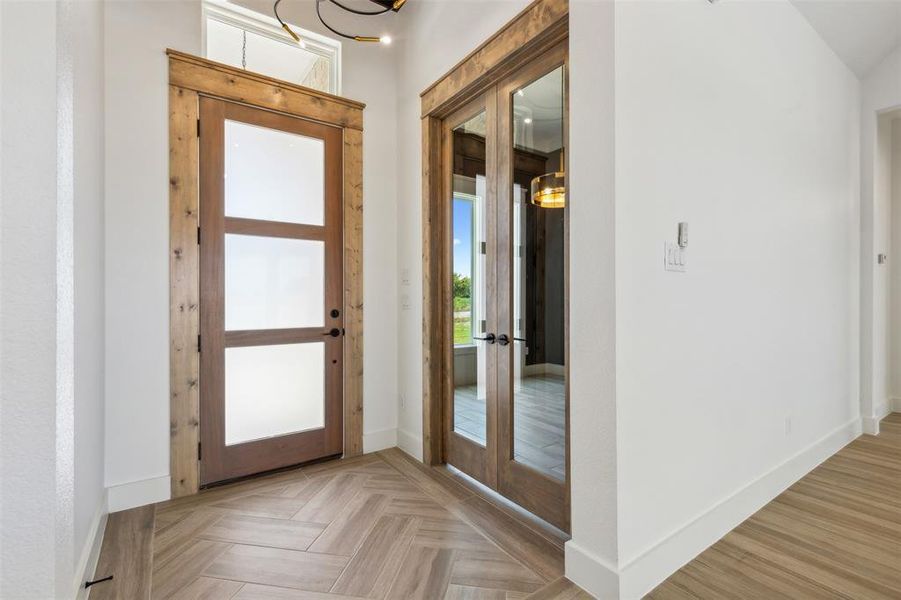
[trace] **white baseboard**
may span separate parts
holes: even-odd
[[[549,375],[561,377],[564,377],[566,373],[566,367],[563,365],[559,365],[551,363],[538,363],[540,364],[525,365],[522,370],[524,376],[532,376]]]
[[[93,579],[102,546],[103,539],[108,516],[108,506],[106,491],[90,527],[88,537],[81,552],[79,561],[76,566],[75,573],[76,579],[74,583],[75,592],[73,597],[77,600],[84,600],[88,598],[89,590],[84,587],[84,582]]]
[[[641,598],[669,576],[718,540],[814,468],[861,434],[861,423],[859,419],[854,419],[811,444],[751,483],[727,497],[674,532],[631,559],[623,561],[620,571],[621,598],[630,599]]]
[[[422,460],[422,438],[415,435],[402,429],[397,429],[397,446],[406,453],[421,462]]]
[[[117,485],[107,488],[108,505],[110,513],[164,501],[170,499],[170,476],[164,476]]]
[[[363,438],[363,450],[364,454],[370,453],[397,446],[397,428],[392,428],[369,433],[364,433]]]
[[[861,422],[862,432],[869,435],[879,435],[880,431],[879,424],[882,418],[878,417],[862,417]]]
[[[566,544],[566,576],[597,598],[619,598],[625,600],[637,600],[722,537],[822,462],[861,434],[861,419],[854,419],[805,448],[754,481],[727,497],[634,557],[623,561],[617,570],[581,549],[571,541]]]
[[[619,575],[616,569],[598,557],[586,551],[572,540],[565,543],[565,577],[576,584],[596,598],[604,600],[619,598]]]

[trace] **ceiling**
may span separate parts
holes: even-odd
[[[858,77],[864,77],[901,43],[901,0],[790,0],[832,49]]]

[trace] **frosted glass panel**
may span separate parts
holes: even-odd
[[[322,140],[233,121],[225,120],[225,216],[317,225],[324,225],[324,144]]]
[[[324,243],[320,241],[227,234],[225,238],[225,330],[235,330],[316,327],[324,325]]]
[[[323,427],[325,422],[324,393],[324,342],[315,343],[229,348],[225,350],[225,445],[230,445]]]

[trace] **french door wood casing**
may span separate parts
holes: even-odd
[[[527,410],[544,410],[542,406],[523,409],[516,404],[524,401],[524,370],[545,365],[526,365],[526,337],[522,323],[525,316],[525,250],[528,243],[535,261],[534,238],[524,232],[527,208],[533,221],[544,219],[541,211],[556,210],[555,222],[562,224],[562,237],[555,240],[562,251],[562,299],[564,354],[558,361],[568,366],[568,233],[567,209],[544,209],[522,205],[532,177],[546,172],[547,155],[529,150],[514,139],[514,98],[539,79],[559,74],[562,123],[566,124],[566,44],[558,44],[506,74],[440,120],[441,176],[439,221],[442,225],[440,302],[434,303],[445,317],[439,319],[445,343],[441,347],[443,460],[564,531],[569,528],[569,477],[568,376],[556,377],[566,402],[562,419],[566,437],[560,439],[566,472],[555,475],[528,462],[516,446],[528,432],[516,418],[526,419]],[[468,243],[456,228],[472,220],[472,265],[469,277],[471,338],[460,340],[460,312],[452,280],[467,270],[466,259],[461,270],[457,246]],[[456,214],[467,198],[472,198],[474,209]],[[559,148],[566,148],[565,126]],[[483,419],[484,431],[478,431]]]
[[[200,484],[204,485],[284,467],[343,453],[343,301],[342,202],[342,132],[340,128],[213,98],[200,97],[200,180],[201,378],[201,439]],[[294,134],[297,140],[321,142],[323,167],[322,224],[226,216],[226,152],[226,123],[248,125],[269,135]],[[310,303],[323,314],[303,317],[310,323],[303,327],[251,328],[226,329],[226,261],[242,259],[238,249],[231,260],[225,242],[229,237],[235,245],[251,239],[266,244],[288,240],[315,257],[308,260],[312,271],[323,270],[318,282],[302,293],[325,296]],[[313,350],[304,370],[295,361],[281,373],[287,380],[313,372],[309,379],[318,381],[321,368],[321,385],[313,393],[296,395],[292,401],[311,404],[309,411],[325,413],[312,427],[258,436],[234,433],[228,440],[227,389],[226,353],[231,349],[286,348]],[[271,256],[270,272],[285,275],[285,269],[279,266],[281,259],[292,267],[297,257]],[[259,411],[265,411],[268,398],[263,390],[272,388],[270,382],[259,380]],[[246,376],[231,386],[249,386]],[[268,313],[260,322],[273,318]],[[228,168],[238,170],[240,162]],[[254,391],[244,397],[255,398]]]

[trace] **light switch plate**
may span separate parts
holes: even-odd
[[[664,252],[664,267],[666,271],[683,272],[686,270],[686,249],[681,247],[676,243],[670,242],[666,242]]]

